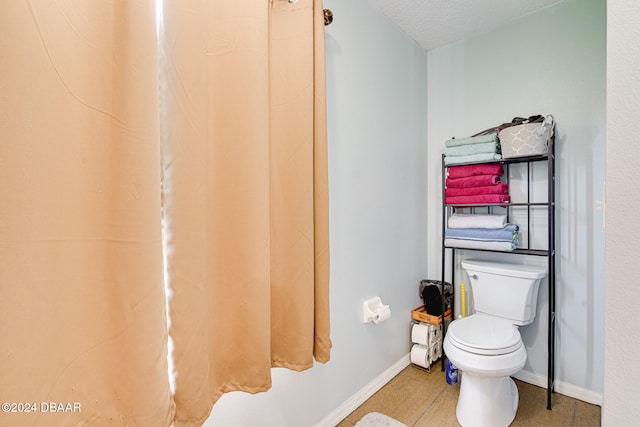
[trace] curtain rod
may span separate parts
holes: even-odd
[[[324,15],[324,25],[326,26],[330,25],[333,21],[333,14],[331,10],[329,9],[323,9]],[[289,0],[287,1],[291,4],[295,4],[298,0]]]
[[[324,14],[324,25],[326,26],[330,25],[333,21],[333,14],[331,10],[329,9],[325,9],[323,10]]]

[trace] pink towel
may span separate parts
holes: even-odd
[[[511,199],[509,195],[495,194],[485,194],[481,195],[461,196],[449,196],[445,197],[445,204],[473,204],[496,203],[509,203]]]
[[[501,182],[499,184],[493,185],[475,187],[461,188],[445,188],[445,196],[466,196],[488,194],[508,194],[508,184]]]
[[[459,178],[477,175],[495,175],[502,176],[504,172],[502,164],[472,164],[474,165],[451,166],[448,170],[448,178]]]
[[[446,178],[446,187],[451,188],[462,188],[477,187],[484,186],[495,185],[501,182],[499,175],[477,175],[460,178]]]

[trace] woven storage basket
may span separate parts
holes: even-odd
[[[542,123],[530,123],[518,125],[506,128],[499,132],[499,136],[503,158],[508,158],[538,155],[542,155],[548,153],[548,144],[554,132],[554,122],[553,117],[548,115]]]

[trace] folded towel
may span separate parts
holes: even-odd
[[[501,229],[505,227],[507,223],[507,215],[499,214],[469,214],[455,213],[448,218],[448,228],[480,228]]]
[[[480,175],[497,175],[502,176],[504,173],[503,166],[500,164],[472,164],[474,165],[451,166],[448,170],[448,178],[460,178],[469,176]]]
[[[464,239],[445,239],[444,244],[446,247],[450,247],[472,249],[480,249],[498,251],[508,252],[512,252],[517,246],[517,242],[489,241],[463,240]]]
[[[445,156],[464,156],[483,153],[501,153],[501,147],[499,142],[491,141],[493,142],[486,142],[482,143],[461,145],[450,147],[445,147]]]
[[[481,135],[472,137],[458,138],[451,139],[446,141],[445,144],[446,147],[451,147],[463,145],[482,143],[489,142],[498,142],[498,133],[491,133],[493,134]]]
[[[452,196],[454,197],[446,196],[445,199],[445,204],[481,204],[488,203],[493,204],[510,203],[511,200],[509,195],[501,194],[479,194],[481,195],[458,196]]]
[[[445,196],[468,196],[472,195],[493,194],[509,194],[508,184],[501,182],[497,183],[499,184],[493,185],[483,186],[463,188],[445,188]]]
[[[445,238],[450,239],[460,239],[486,241],[516,241],[517,243],[519,226],[515,224],[507,224],[506,226],[500,229],[474,228],[447,228],[445,231]]]
[[[461,188],[478,187],[492,185],[496,185],[501,182],[500,180],[500,176],[496,175],[475,175],[477,176],[472,176],[460,178],[447,178],[445,182],[447,188]]]
[[[490,153],[480,153],[478,154],[474,154],[463,156],[445,156],[445,165],[460,164],[465,163],[498,160],[502,158],[502,154]]]

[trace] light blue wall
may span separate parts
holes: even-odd
[[[565,391],[592,401],[600,399],[603,391],[604,293],[604,235],[601,212],[596,210],[596,201],[601,200],[605,171],[605,60],[606,0],[568,0],[474,38],[428,52],[428,125],[429,199],[433,207],[429,212],[429,230],[439,230],[429,234],[429,252],[438,251],[441,214],[436,202],[441,198],[440,158],[446,138],[469,135],[519,116],[552,113],[557,121],[557,274],[558,349],[557,354],[557,377]],[[541,288],[536,324],[520,328],[530,356],[524,371],[534,375],[546,375],[546,335],[547,291],[545,282]],[[429,273],[440,272],[439,257],[429,257]]]
[[[424,190],[426,182],[426,52],[361,0],[325,0],[324,6],[334,11],[335,21],[326,30],[330,202],[332,354],[330,362],[302,373],[274,369],[274,386],[269,392],[256,395],[233,393],[223,396],[216,404],[205,426],[254,426],[305,427],[318,423],[384,371],[407,355],[410,349],[409,338],[410,309],[419,304],[418,281],[426,275],[426,234],[427,196]],[[392,319],[378,325],[361,323],[362,301],[376,295],[392,308]]]

